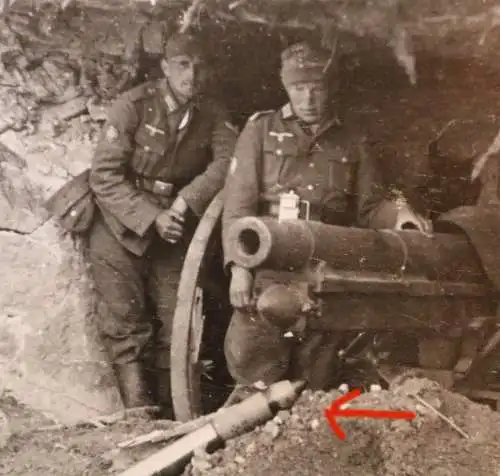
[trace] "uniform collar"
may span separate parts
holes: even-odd
[[[286,120],[291,118],[296,116],[295,115],[292,108],[291,103],[286,103],[281,109],[282,118]]]
[[[190,109],[193,107],[199,107],[199,98],[194,98],[185,104],[180,104],[176,98],[166,78],[162,78],[159,84],[158,89],[163,100],[166,105],[168,114],[171,114],[183,109]]]
[[[163,77],[160,81],[158,89],[162,98],[167,109],[168,114],[171,114],[179,110],[181,106],[175,97],[169,84],[167,79]]]
[[[190,101],[185,104],[180,104],[173,93],[171,88],[166,78],[161,78],[156,85],[156,91],[159,102],[160,100],[165,106],[166,113],[169,123],[172,118],[172,123],[178,132],[186,128],[192,117],[193,111],[193,107],[196,107],[195,101]]]
[[[325,118],[320,125],[320,129],[324,130],[334,126],[341,126],[342,122],[340,118],[336,115],[330,115]],[[284,120],[294,119],[298,119],[293,110],[290,102],[286,104],[281,108],[281,115]]]
[[[292,121],[293,127],[299,135],[306,134],[292,108],[291,103],[286,103],[281,109],[281,115],[284,121]],[[319,125],[318,130],[314,133],[314,137],[317,138],[327,131],[333,128],[337,128],[341,126],[342,122],[340,118],[336,115],[328,115]]]

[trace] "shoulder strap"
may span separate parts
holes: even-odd
[[[266,110],[264,111],[259,111],[255,112],[252,116],[250,116],[248,120],[251,122],[252,122],[265,115],[268,115],[276,111],[274,110]]]

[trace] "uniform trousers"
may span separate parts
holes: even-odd
[[[252,313],[239,310],[234,310],[225,339],[225,355],[229,372],[238,385],[249,386],[258,381],[262,381],[267,385],[283,379],[306,379],[309,387],[316,390],[329,388],[335,383],[338,369],[337,358],[341,336],[337,333],[311,330],[306,330],[299,340],[295,337],[286,337],[283,330],[266,323]]]
[[[125,367],[138,362],[143,368],[151,371],[168,371],[170,367],[170,346],[173,315],[175,310],[177,288],[188,244],[186,239],[176,244],[170,244],[156,235],[143,256],[138,256],[130,252],[120,244],[110,230],[99,213],[89,236],[89,256],[97,299],[98,331],[111,363],[114,367]],[[169,374],[163,372],[163,384],[169,388]]]

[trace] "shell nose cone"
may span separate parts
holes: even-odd
[[[308,383],[304,380],[300,380],[298,381],[294,381],[290,384],[292,384],[292,387],[296,395],[299,395],[305,388],[307,384]]]

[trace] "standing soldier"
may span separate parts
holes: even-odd
[[[167,40],[162,67],[165,77],[136,87],[119,98],[110,110],[90,170],[90,185],[96,200],[98,211],[89,239],[90,260],[98,298],[99,330],[115,372],[124,406],[129,407],[159,404],[163,409],[163,418],[172,418],[169,360],[171,328],[177,288],[184,257],[198,218],[223,186],[237,134],[224,108],[200,94],[207,75],[205,59],[199,40],[188,34],[176,34]]]
[[[229,253],[228,230],[235,220],[246,216],[277,215],[280,193],[292,191],[310,203],[310,218],[329,224],[361,227],[394,228],[403,220],[411,222],[422,230],[426,223],[406,205],[384,199],[386,195],[378,167],[367,151],[363,137],[346,127],[332,109],[327,71],[330,58],[328,53],[305,43],[297,43],[282,52],[281,78],[290,102],[279,110],[256,113],[248,121],[237,142],[226,184],[226,200],[223,216],[223,242],[225,253],[225,266],[231,273],[230,298],[235,310],[226,336],[225,352],[229,370],[238,385],[234,397],[257,381],[269,384],[284,378],[305,378],[313,388],[325,388],[333,383],[338,337],[332,334],[309,331],[301,343],[294,344],[293,340],[283,336],[283,331],[263,322],[251,308],[251,295],[254,277],[251,271],[233,264]],[[297,370],[292,372],[292,360],[299,362]]]

